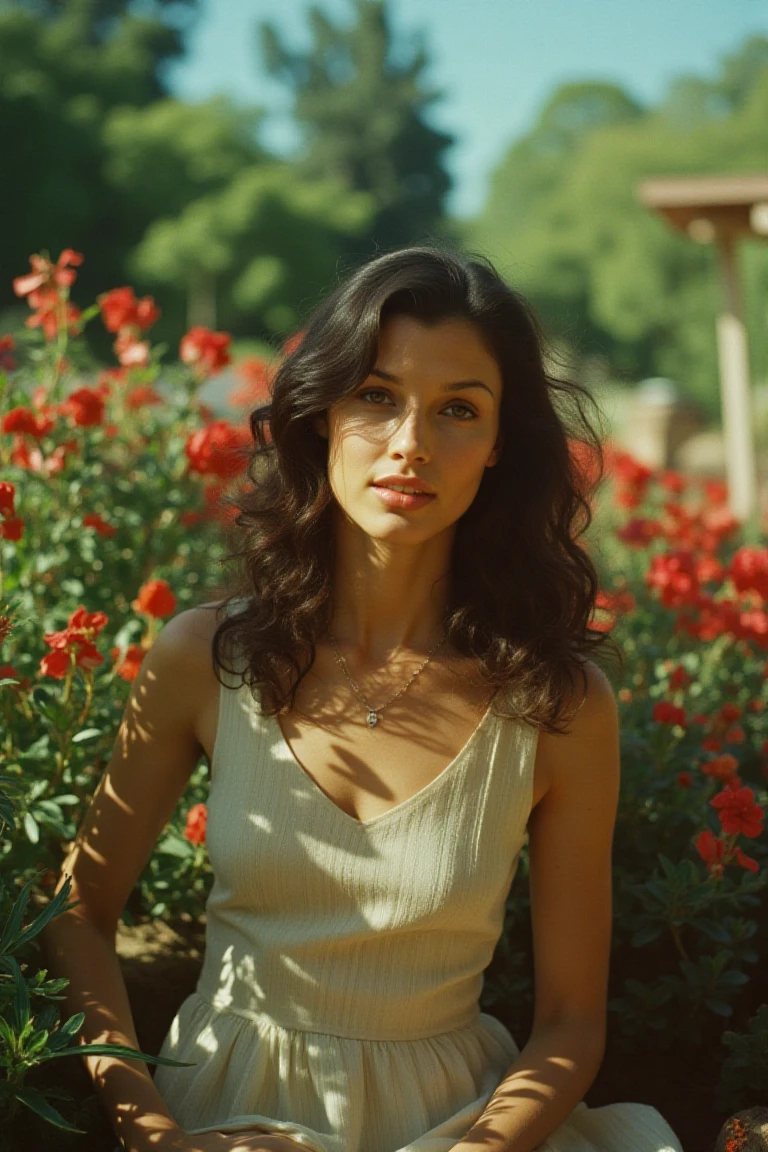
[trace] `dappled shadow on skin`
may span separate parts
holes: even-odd
[[[377,993],[370,983],[377,972],[392,974],[378,952],[407,933],[422,931],[448,955],[458,922],[472,927],[476,913],[500,887],[519,844],[511,820],[507,854],[497,835],[483,840],[462,788],[438,818],[417,820],[388,847],[372,833],[398,820],[397,811],[428,816],[437,791],[431,785],[453,765],[476,734],[487,696],[460,725],[456,708],[427,706],[418,714],[394,704],[386,720],[399,739],[385,764],[375,762],[376,736],[362,721],[359,741],[332,740],[325,789],[301,764],[288,739],[302,752],[301,731],[285,719],[264,717],[246,687],[240,694],[225,690],[224,741],[214,741],[207,832],[208,849],[216,881],[209,903],[205,963],[198,985],[180,1000],[181,1027],[164,1056],[194,1063],[194,1067],[149,1069],[173,1114],[184,1127],[279,1120],[304,1124],[335,1152],[339,1102],[350,1093],[349,1069],[327,1049],[340,1036],[363,1049],[356,1036],[377,1036],[369,1050],[393,1040],[388,1059],[395,1060],[400,1037],[429,1049],[430,1037],[420,1037],[419,1012],[439,994],[431,970],[403,976]],[[113,907],[130,894],[138,853],[149,854],[172,813],[200,747],[159,736],[148,693],[153,673],[146,668],[127,706],[111,762],[98,787],[68,863],[77,862],[79,894],[96,919],[88,926],[77,913],[70,913],[68,935],[60,941],[75,957],[94,949],[94,926],[105,950],[114,926],[98,916],[105,890]],[[423,1092],[433,1126],[471,1104],[471,1083],[481,1093],[457,1047],[464,1096],[456,1100],[452,1071],[437,1072],[439,1086]],[[317,1089],[304,1114],[280,1081],[281,1047],[289,1041],[300,1077],[309,1076]],[[94,1033],[113,1031],[119,1022],[99,1003],[98,964],[82,977],[83,999],[75,1010],[88,1010]],[[132,1062],[122,1065],[122,1119],[139,1114],[130,1101],[140,1099],[145,1066]],[[434,754],[429,776],[414,780],[408,762],[417,743]],[[445,853],[444,811],[460,809],[456,851]],[[348,704],[312,715],[312,727],[325,738]],[[365,1000],[350,1004],[346,992],[357,969],[367,978]],[[107,1091],[119,1073],[109,1066],[98,1074]],[[499,1061],[499,1040],[485,1037],[483,1045]],[[134,847],[133,865],[125,863],[121,845]],[[404,1129],[402,1146],[419,1138],[419,1132]],[[435,865],[414,868],[413,853]],[[418,1095],[420,1087],[406,1076],[401,1083]],[[452,1029],[450,996],[444,1032]],[[165,777],[167,788],[160,796],[157,773]],[[329,932],[329,923],[344,925],[342,933]],[[362,795],[373,801],[370,809],[360,807]],[[473,854],[485,850],[480,868]],[[402,908],[419,909],[403,919]],[[363,1132],[349,1137],[365,1144]],[[208,1102],[221,1099],[221,1112]],[[412,1058],[402,1050],[403,1067]]]

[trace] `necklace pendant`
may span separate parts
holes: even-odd
[[[376,725],[379,719],[377,713],[374,711],[369,711],[367,717],[367,722],[370,728]]]

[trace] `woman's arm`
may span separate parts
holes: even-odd
[[[566,735],[539,734],[537,762],[551,784],[529,819],[530,894],[534,953],[535,1005],[531,1036],[492,1097],[479,1120],[455,1148],[467,1152],[532,1152],[564,1121],[594,1081],[604,1056],[612,912],[612,846],[620,783],[619,723],[616,702],[609,681],[596,665],[587,662],[588,692]]]
[[[126,704],[114,750],[64,864],[57,891],[68,874],[72,881],[71,896],[80,906],[54,919],[42,933],[52,972],[69,980],[65,995],[66,1012],[86,1014],[80,1037],[82,1043],[111,1042],[139,1047],[125,985],[114,943],[119,916],[162,830],[169,819],[202,753],[194,733],[194,720],[213,675],[205,630],[214,613],[192,608],[167,622],[145,657]],[[131,1152],[160,1148],[160,1134],[179,1131],[144,1062],[103,1056],[83,1056],[117,1136]]]

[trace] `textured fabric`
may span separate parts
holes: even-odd
[[[478,1006],[484,973],[502,931],[505,903],[527,835],[537,734],[530,725],[498,718],[490,707],[462,750],[434,781],[403,803],[363,823],[342,812],[296,761],[276,719],[263,715],[248,687],[224,676],[208,806],[207,842],[215,879],[208,901],[205,960],[196,990],[183,1003],[163,1043],[161,1055],[195,1063],[187,1068],[156,1067],[154,1080],[178,1123],[193,1133],[254,1128],[283,1133],[315,1152],[448,1152],[474,1125],[520,1049],[505,1026]],[[543,1152],[683,1152],[678,1140],[656,1109],[640,1104],[616,1104],[591,1110],[582,1102],[542,1146]]]

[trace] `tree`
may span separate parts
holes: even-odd
[[[103,173],[103,131],[113,109],[143,108],[165,95],[161,72],[163,63],[181,51],[181,33],[158,16],[134,15],[128,4],[112,0],[44,0],[6,4],[0,11],[0,130],[3,140],[3,178],[0,182],[0,214],[6,225],[0,236],[0,267],[8,271],[0,286],[0,303],[18,303],[11,293],[10,277],[27,269],[29,253],[46,248],[55,253],[69,246],[88,253],[99,251],[99,268],[92,261],[84,266],[80,281],[84,294],[93,295],[118,276],[128,237],[121,205],[117,204]],[[197,0],[183,0],[191,13]]]
[[[423,75],[429,59],[421,36],[407,51],[393,38],[388,0],[353,0],[356,20],[350,28],[337,28],[317,6],[308,10],[313,42],[308,52],[295,52],[284,45],[273,25],[264,22],[258,30],[267,71],[293,90],[295,119],[304,131],[304,150],[297,163],[298,172],[310,179],[340,179],[350,190],[371,195],[377,208],[368,240],[384,249],[425,238],[443,226],[444,202],[451,183],[444,166],[444,154],[455,138],[429,125],[426,113],[441,94],[424,86]]]
[[[464,241],[496,258],[499,268],[531,298],[552,334],[587,356],[601,356],[622,379],[659,375],[672,376],[715,417],[720,409],[714,320],[720,304],[714,254],[677,233],[639,203],[635,189],[643,178],[701,173],[764,171],[768,147],[768,53],[762,67],[763,42],[749,41],[742,51],[723,63],[720,78],[679,81],[658,109],[641,109],[616,89],[609,95],[605,86],[564,86],[551,97],[531,131],[513,145],[494,175],[489,202],[480,217],[465,228]],[[742,251],[750,289],[753,370],[757,376],[768,373],[768,335],[762,313],[768,282],[768,245],[753,244]],[[752,80],[734,96],[734,78],[748,74]]]

